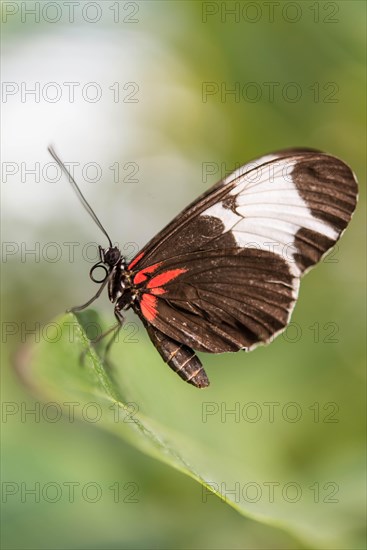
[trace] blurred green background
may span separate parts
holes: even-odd
[[[344,2],[78,2],[66,7],[64,2],[2,2],[3,105],[2,177],[2,547],[11,549],[60,548],[249,548],[365,548],[364,439],[365,427],[364,376],[365,306],[365,3],[351,0]],[[127,443],[124,433],[101,430],[98,422],[49,415],[43,404],[76,401],[73,384],[81,374],[76,354],[58,388],[35,381],[22,341],[37,342],[32,330],[44,326],[70,306],[85,302],[96,289],[88,277],[93,254],[92,242],[104,244],[104,238],[83,211],[64,178],[54,181],[46,149],[51,142],[65,162],[75,162],[75,177],[110,234],[130,256],[186,204],[239,164],[273,150],[300,145],[319,148],[342,158],[353,168],[360,182],[360,202],[351,225],[332,254],[304,279],[290,329],[271,345],[247,354],[202,357],[212,385],[202,392],[183,384],[160,360],[134,315],[127,316],[135,333],[113,350],[114,374],[123,393],[172,445],[172,452],[185,457],[189,474],[213,482],[222,493],[232,491],[232,506],[209,494],[197,481],[159,460],[140,452],[146,433],[138,434]],[[114,317],[106,296],[95,305],[108,324]],[[52,377],[52,352],[43,370]],[[21,379],[13,368],[22,364]],[[271,499],[269,486],[277,487]],[[302,488],[299,500],[293,491]]]

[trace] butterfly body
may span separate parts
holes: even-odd
[[[163,285],[179,275],[183,270],[169,270],[158,276],[153,276],[159,265],[154,265],[139,271],[134,271],[126,266],[126,260],[116,246],[104,249],[100,247],[100,261],[91,270],[92,278],[94,269],[104,266],[108,286],[108,293],[110,301],[115,304],[115,315],[120,325],[123,321],[122,311],[132,308],[142,320],[153,344],[154,344],[164,361],[184,380],[198,387],[205,387],[209,385],[209,381],[200,361],[193,350],[181,343],[174,341],[150,324],[149,319],[153,314],[152,303],[155,295],[159,295],[165,292]]]
[[[115,313],[120,325],[123,321],[122,311],[131,307],[142,321],[153,343],[166,363],[185,380],[198,387],[207,387],[209,381],[195,351],[218,353],[250,350],[260,344],[268,343],[287,326],[297,298],[301,276],[325,255],[339,238],[351,219],[357,200],[357,184],[354,174],[344,162],[330,155],[312,149],[293,149],[274,153],[247,164],[219,182],[189,205],[146,245],[128,265],[117,247],[100,248],[100,261],[91,271],[92,279],[107,285],[110,299],[115,305]],[[107,276],[101,281],[93,279],[93,269],[103,265]]]

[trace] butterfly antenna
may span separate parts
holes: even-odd
[[[108,239],[110,247],[113,248],[112,242],[107,232],[104,228],[97,216],[85,198],[73,177],[72,176],[69,171],[51,146],[49,146],[48,150],[51,155],[68,178],[74,189],[79,199],[85,208],[97,225]]]

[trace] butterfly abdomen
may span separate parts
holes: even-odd
[[[150,338],[163,359],[183,380],[199,388],[203,388],[209,386],[209,380],[199,359],[191,348],[170,338],[154,327],[150,324],[145,324],[146,328]]]

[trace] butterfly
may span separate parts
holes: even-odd
[[[128,262],[112,241],[66,168],[53,149],[49,148],[50,153],[68,177],[83,204],[109,241],[109,247],[99,247],[100,261],[90,269],[90,278],[101,285],[96,295],[85,304],[71,310],[78,311],[90,305],[107,288],[117,321],[117,330],[122,326],[124,319],[122,312],[130,308],[139,316],[152,342],[165,362],[184,380],[199,388],[208,387],[209,380],[196,352],[220,353],[254,349],[257,345],[269,343],[286,328],[297,299],[301,277],[331,249],[349,223],[357,202],[357,180],[351,169],[338,158],[314,149],[299,148],[275,152],[248,163],[220,181],[191,203]],[[103,278],[97,278],[95,272],[103,268]]]

